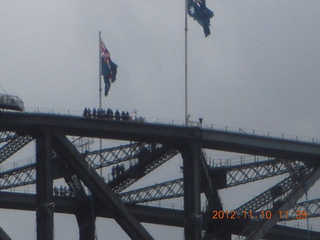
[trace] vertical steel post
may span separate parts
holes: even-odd
[[[52,134],[48,131],[44,133],[39,133],[36,138],[36,191],[37,207],[36,211],[37,231],[37,240],[53,240],[53,213],[54,209],[53,196],[53,189],[52,166]]]
[[[183,159],[183,168],[184,190],[184,198],[185,224],[184,228],[185,236],[185,240],[198,240],[202,239],[201,233],[202,231],[202,219],[201,210],[200,187],[200,157],[201,149],[198,143],[193,142],[189,144],[189,148],[181,152]]]
[[[79,228],[79,239],[82,240],[95,240],[95,223],[96,217],[94,214],[91,204],[91,199],[88,199],[88,201],[83,202],[79,204],[79,210],[76,215],[77,220]]]

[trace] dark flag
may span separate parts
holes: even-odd
[[[105,88],[105,96],[107,96],[112,83],[116,80],[117,71],[117,67],[118,67],[115,63],[111,61],[110,54],[102,40],[100,38],[100,45],[101,65],[101,76],[102,74],[104,78]]]
[[[209,34],[210,36],[210,20],[214,15],[214,13],[206,7],[206,0],[187,0],[188,2],[188,15],[194,18],[203,28],[205,36],[206,38]]]

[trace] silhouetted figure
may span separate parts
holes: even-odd
[[[112,109],[108,108],[106,112],[106,116],[107,114],[106,118],[109,119],[110,119],[110,110]]]
[[[107,119],[108,119],[112,120],[113,118],[113,113],[112,109],[108,108],[107,113]]]
[[[203,118],[199,118],[199,126],[201,127],[202,126]]]
[[[121,167],[117,164],[115,168],[116,176],[117,178],[120,174],[120,170],[121,172],[120,168]]]
[[[88,112],[87,108],[85,108],[83,114],[84,117],[87,117],[88,116]]]
[[[115,118],[116,120],[120,120],[120,114],[118,110],[116,110],[115,114]]]
[[[53,190],[54,192],[54,196],[59,196],[59,189],[55,186]]]
[[[100,108],[98,108],[97,113],[97,118],[101,118],[102,116],[102,109]]]
[[[130,120],[130,116],[128,110],[126,113],[126,119],[127,121]]]
[[[68,190],[66,186],[65,186],[63,190],[64,194],[64,196],[67,196],[68,194]]]
[[[116,175],[115,171],[115,167],[113,165],[111,173],[112,175],[113,180],[115,177],[115,173]]]
[[[96,118],[97,117],[97,113],[95,108],[93,108],[92,115],[93,118]]]
[[[126,115],[124,111],[122,111],[121,115],[121,119],[124,120],[126,119]]]
[[[125,167],[122,163],[120,166],[120,174],[123,174],[125,171]]]

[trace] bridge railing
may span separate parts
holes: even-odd
[[[202,123],[195,121],[189,121],[188,124],[189,127],[197,127],[207,129],[217,130],[248,135],[261,136],[273,138],[283,139],[302,142],[306,142],[320,145],[320,139],[318,138],[286,134],[259,130],[253,130],[242,128],[230,126],[216,124]],[[66,110],[62,109],[42,108],[34,108],[30,109],[26,109],[26,112],[35,113],[39,113],[59,115],[79,116],[83,116],[83,111]],[[169,125],[180,126],[186,126],[185,121],[171,119],[167,119],[151,117],[135,117],[132,115],[134,121],[157,124]]]
[[[0,173],[12,170],[29,165],[37,163],[35,157],[28,157],[26,158],[25,158],[14,161],[7,162],[1,163],[0,168]]]
[[[274,138],[283,139],[302,142],[307,142],[311,143],[318,144],[320,145],[320,140],[319,138],[315,138],[304,136],[293,135],[273,132],[260,130],[254,130],[236,127],[223,125],[204,123],[202,123],[194,121],[189,121],[188,124],[189,127],[197,127],[207,129],[218,130],[227,132],[238,133],[246,135],[264,136],[267,137]],[[175,125],[184,126],[186,125],[184,121],[178,120],[174,120],[155,118],[144,118],[146,123],[153,123],[171,125]]]

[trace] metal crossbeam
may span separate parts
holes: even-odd
[[[305,179],[313,173],[314,168],[310,167],[311,168],[305,168],[304,170],[297,173],[293,176],[287,178],[282,181],[248,202],[235,210],[237,212],[237,216],[243,218],[244,214],[249,212],[258,214],[251,214],[251,218],[253,215],[253,220],[250,224],[246,226],[241,235],[248,236],[254,232],[259,230],[264,223],[264,219],[260,220],[261,216],[260,212],[269,209],[273,211],[286,203],[292,194],[293,190],[298,188]],[[295,202],[290,201],[290,207],[285,210],[287,210],[294,206]],[[256,239],[255,237],[251,239]],[[279,214],[273,214],[278,215]]]
[[[298,203],[292,208],[289,211],[288,209],[288,214],[280,220],[281,221],[297,220],[298,217],[298,220],[301,216],[303,219],[306,215],[309,219],[310,218],[320,217],[320,199],[314,199],[312,200],[306,201]]]
[[[155,149],[161,147],[161,145],[157,144],[139,143],[137,142],[129,144],[100,150],[98,150],[85,153],[86,158],[88,162],[92,165],[92,167],[96,169],[108,166],[136,158],[142,148],[148,149],[149,150],[154,148]]]
[[[205,155],[204,154],[202,150],[199,157],[200,165],[200,174],[202,175],[201,180],[202,178],[203,185],[202,183],[203,190],[207,199],[208,203],[206,211],[202,216],[203,227],[205,228],[205,231],[202,231],[203,239],[213,239],[214,234],[218,233],[223,236],[226,237],[227,234],[220,232],[221,228],[215,227],[211,224],[212,217],[210,216],[213,210],[221,211],[224,209],[223,208],[220,197],[218,193],[218,188],[215,182],[217,180],[217,176],[213,174],[212,173],[206,161]]]
[[[57,153],[54,153],[54,156],[53,161],[57,166],[59,170],[59,175],[54,175],[54,179],[61,176],[65,179],[65,181],[68,185],[71,192],[79,202],[84,202],[87,198],[87,194],[86,194],[81,182],[78,177],[75,173],[72,168],[69,167],[67,162],[64,158],[59,157]]]
[[[285,179],[269,189],[259,195],[243,205],[236,209],[237,215],[240,216],[245,212],[256,212],[260,210],[263,210],[273,208],[273,202],[274,202],[279,199],[284,199],[290,190],[295,188],[301,181],[302,179],[312,172],[313,168],[307,168],[303,171],[299,171],[299,178],[295,179],[294,180],[291,176]]]
[[[0,143],[7,142],[9,140],[11,140],[17,137],[17,134],[15,132],[5,131],[0,131]]]
[[[111,180],[108,184],[113,190],[116,194],[122,191],[126,188],[146,175],[166,162],[172,158],[177,154],[178,154],[178,150],[166,147],[167,146],[162,146],[161,148],[153,150],[152,152],[147,152],[147,155],[139,159],[138,163],[132,166],[122,174]]]
[[[35,163],[28,165],[8,171],[4,172],[0,174],[0,190],[12,188],[25,185],[34,184],[36,181],[36,174]]]
[[[92,167],[96,169],[132,159],[137,157],[141,148],[151,149],[151,144],[143,143],[135,143],[131,144],[121,146],[105,149],[90,152],[85,153],[82,155],[87,157],[85,158],[91,163]],[[35,183],[36,176],[35,175],[35,164],[33,163],[21,167],[9,170],[4,172],[0,172],[0,189],[7,189],[27,185]],[[59,162],[56,155],[52,157],[55,162]],[[54,175],[54,179],[62,177],[61,174]],[[100,158],[102,155],[103,161],[100,162]],[[156,145],[156,149],[159,148],[160,145]]]
[[[30,136],[17,136],[9,141],[9,142],[0,149],[0,164],[22,148],[30,142],[31,142],[33,138]]]
[[[130,212],[136,216],[141,222],[177,227],[182,227],[184,222],[183,210],[168,209],[164,208],[137,205],[128,203],[126,205]],[[0,207],[4,208],[28,211],[33,211],[36,207],[36,196],[32,194],[3,192],[0,195]],[[290,239],[299,240],[305,240],[306,232],[307,230],[295,228],[279,225],[275,225],[266,235],[267,239],[287,239],[286,234],[290,233]],[[77,202],[74,198],[58,197],[54,197],[55,207],[55,213],[75,214],[78,206]],[[97,216],[103,218],[114,218],[113,214],[107,209],[102,209],[96,212]],[[235,224],[236,219],[225,222],[231,227],[230,230],[232,234],[239,234],[238,228]],[[320,239],[320,233],[312,230],[310,230],[310,240],[316,240]]]
[[[262,161],[247,164],[239,165],[231,167],[226,167],[227,179],[227,184],[226,182],[227,187],[231,187],[236,186],[254,181],[261,180],[266,178],[288,173],[288,170],[282,159],[276,159],[272,160]],[[304,162],[300,161],[292,161],[290,166],[293,171],[298,172],[306,167]]]
[[[120,195],[121,200],[126,203],[141,203],[149,201],[153,201],[171,198],[179,197],[183,196],[183,180],[181,179],[177,179],[175,180],[169,181],[159,184],[155,184],[155,185],[135,190],[122,193]]]
[[[93,168],[90,167],[83,157],[67,138],[65,136],[61,135],[54,134],[54,148],[57,152],[60,155],[66,160],[69,166],[73,168],[73,169],[77,175],[81,180],[102,203],[113,212],[115,213],[115,219],[118,223],[128,235],[130,237],[135,240],[141,239],[142,240],[149,240],[153,239],[151,235],[147,232],[138,220],[131,214],[129,212],[125,206],[113,192],[110,188],[104,181],[96,172]]]
[[[319,167],[307,172],[303,179],[299,181],[299,184],[292,188],[292,191],[283,199],[283,203],[277,206],[274,206],[274,212],[276,213],[280,211],[284,212],[292,208],[299,198],[301,198],[305,193],[320,177],[320,169]],[[249,234],[245,236],[247,236],[246,240],[259,240],[278,222],[280,218],[280,214],[273,214],[271,218],[260,222],[260,224],[249,225],[254,227],[250,229]],[[299,176],[302,177],[302,175]]]
[[[229,167],[216,167],[211,173],[212,176],[218,175],[222,175],[221,173],[225,172],[227,179],[226,188],[235,186],[279,175],[287,173],[287,170],[283,164],[281,160],[269,160],[263,162],[246,164],[237,166]],[[136,203],[139,202],[139,203],[153,201],[163,199],[168,199],[178,197],[182,197],[184,193],[183,188],[177,187],[183,185],[183,178],[165,182],[155,185],[144,188],[133,190],[129,192],[122,193],[121,195],[126,202]],[[297,172],[306,167],[304,163],[299,161],[292,162],[293,163]],[[170,191],[166,191],[166,189],[170,189]],[[165,191],[158,192],[162,190]],[[217,179],[211,180],[213,181]]]
[[[308,142],[297,141],[261,136],[210,129],[167,125],[144,123],[116,121],[106,121],[98,119],[90,119],[71,116],[30,113],[26,114],[7,112],[2,114],[3,118],[0,118],[0,131],[24,130],[26,134],[31,132],[40,126],[46,128],[53,128],[62,132],[66,135],[72,135],[123,140],[168,143],[177,148],[181,147],[190,139],[201,142],[202,148],[264,156],[290,159],[305,160],[309,161],[314,160],[318,161],[320,154],[319,144]]]
[[[203,152],[201,149],[200,156],[200,160],[199,158],[200,164],[200,174],[201,172],[203,183],[204,181],[203,188],[204,192],[209,203],[208,206],[210,211],[214,210],[209,208],[213,208],[218,210],[222,210],[222,206],[220,198],[217,191],[217,187],[215,186],[214,185],[214,177],[211,173],[210,169],[205,159],[205,157]]]
[[[0,227],[0,240],[12,240],[9,236],[3,229],[3,228]]]

